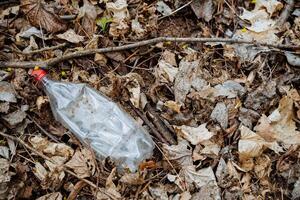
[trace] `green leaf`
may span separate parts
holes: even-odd
[[[105,32],[107,28],[108,24],[108,23],[112,22],[112,18],[103,17],[101,18],[96,19],[96,24],[101,27],[102,31]]]

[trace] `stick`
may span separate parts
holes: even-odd
[[[207,42],[216,43],[227,43],[244,44],[248,44],[256,46],[263,46],[270,47],[278,49],[282,49],[299,50],[300,46],[295,45],[273,44],[268,43],[264,42],[259,42],[246,40],[242,40],[229,38],[187,38],[165,37],[159,37],[134,43],[115,47],[111,47],[95,49],[91,49],[79,51],[67,54],[60,57],[53,58],[45,61],[27,61],[23,62],[15,61],[10,61],[6,62],[4,61],[0,61],[0,68],[4,68],[8,67],[15,68],[32,68],[36,66],[40,66],[46,68],[53,66],[63,61],[85,56],[91,55],[97,53],[104,53],[111,52],[122,51],[139,47],[149,45],[155,44],[161,42],[175,42],[198,43],[203,43]]]
[[[295,1],[293,0],[286,0],[287,4],[285,7],[285,8],[282,12],[276,24],[277,26],[281,26],[284,25],[284,24],[287,20],[290,15],[291,11],[292,12],[295,5]]]
[[[44,159],[49,161],[54,164],[57,165],[57,163],[49,157],[38,151],[32,147],[30,146],[25,142],[21,139],[11,135],[6,134],[0,131],[0,135],[4,137],[12,140],[18,142],[37,155]],[[62,165],[63,168],[62,169],[67,173],[86,183],[90,186],[102,192],[106,195],[113,199],[117,199],[115,197],[108,193],[104,190],[101,188],[100,188],[92,182],[86,179],[80,177],[73,172],[67,169],[65,165]]]
[[[142,113],[130,103],[129,104],[131,107],[135,112],[145,123],[151,130],[152,132],[159,141],[163,143],[169,144],[168,141],[164,140],[166,139],[162,137],[161,133],[158,132],[153,124],[148,120],[146,116]]]
[[[58,49],[62,47],[66,46],[66,43],[63,43],[55,46],[47,47],[40,49],[27,52],[20,52],[23,54],[28,55],[33,54],[40,53],[44,51],[46,51]]]

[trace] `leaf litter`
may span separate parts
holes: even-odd
[[[103,161],[96,160],[93,152],[74,137],[72,133],[54,121],[47,98],[39,86],[29,77],[26,69],[8,67],[0,70],[0,132],[19,138],[35,150],[53,161],[48,160],[15,141],[1,136],[0,141],[0,199],[7,199],[97,199],[278,199],[296,199],[300,197],[299,170],[299,119],[300,115],[299,78],[299,50],[278,51],[273,48],[245,44],[213,43],[198,44],[163,42],[158,44],[117,52],[101,53],[68,60],[58,64],[49,70],[50,75],[57,80],[88,84],[107,95],[120,105],[151,133],[155,130],[166,140],[171,137],[163,134],[169,133],[175,143],[162,141],[153,134],[153,138],[157,145],[152,158],[141,163],[138,172],[117,171],[118,166],[108,158]],[[288,1],[271,0],[241,1],[143,1],[137,0],[95,1],[91,0],[73,1],[42,1],[23,0],[14,4],[9,3],[0,8],[0,34],[1,62],[6,60],[29,61],[43,61],[77,51],[120,45],[162,36],[191,37],[222,37],[274,44],[300,45],[300,20],[297,14],[300,4],[296,2],[284,24],[279,24],[281,17],[288,5]],[[86,184],[79,188],[81,178],[95,185]],[[75,174],[66,173],[66,169]],[[50,47],[54,49],[42,50]]]

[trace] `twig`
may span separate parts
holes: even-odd
[[[159,20],[163,19],[172,15],[186,7],[192,3],[194,1],[189,1],[189,2],[180,7],[173,11],[169,14],[161,17],[157,19]]]
[[[145,123],[151,130],[154,135],[156,136],[159,141],[167,144],[168,142],[162,137],[161,133],[158,132],[152,123],[148,120],[146,116],[142,113],[130,103],[129,104],[137,114]]]
[[[28,115],[26,116],[32,121],[33,121],[36,126],[46,135],[51,139],[56,142],[59,142],[59,140],[54,136],[45,130],[42,126],[37,123],[37,121]]]
[[[10,61],[6,62],[4,61],[0,61],[0,68],[10,67],[13,68],[31,68],[38,65],[47,68],[57,64],[63,61],[85,56],[91,55],[97,53],[104,53],[111,52],[122,51],[139,47],[149,45],[155,44],[161,42],[175,42],[198,43],[203,43],[207,42],[214,43],[228,43],[243,44],[247,44],[255,46],[263,46],[270,47],[278,49],[282,49],[299,50],[300,46],[298,45],[273,44],[265,42],[258,42],[254,40],[248,41],[250,40],[244,40],[228,38],[187,38],[165,37],[159,37],[134,43],[115,47],[111,47],[95,49],[89,49],[75,52],[64,55],[60,57],[53,58],[45,61],[24,61],[26,62]]]
[[[81,190],[82,188],[86,186],[86,183],[81,180],[79,181],[75,184],[75,185],[73,189],[70,193],[67,199],[68,200],[73,200],[78,199],[76,198],[78,194]]]
[[[57,165],[57,164],[54,160],[49,157],[38,151],[32,147],[30,146],[25,142],[21,139],[11,135],[6,134],[0,131],[0,135],[4,137],[12,140],[18,142],[31,151],[42,158],[49,161],[54,164]],[[79,177],[78,175],[71,171],[67,169],[65,165],[62,165],[62,169],[67,173],[77,178],[77,179],[81,180],[90,186],[102,192],[106,195],[113,199],[117,199],[115,197],[111,195],[101,188],[100,188],[92,182],[86,179]]]
[[[278,20],[277,21],[276,25],[278,26],[282,26],[287,20],[290,15],[291,11],[292,12],[295,5],[295,1],[293,0],[286,0],[287,3],[284,10],[282,12]]]
[[[145,108],[149,113],[153,123],[161,134],[162,134],[162,138],[163,137],[167,140],[169,144],[174,145],[176,144],[176,142],[172,135],[172,133],[165,127],[164,123],[161,119],[160,117],[154,109],[148,104],[147,104]]]
[[[26,52],[20,52],[23,54],[27,55],[39,53],[46,51],[58,49],[62,47],[66,46],[66,43],[61,43],[63,44],[55,45],[57,46],[45,47],[37,50]]]

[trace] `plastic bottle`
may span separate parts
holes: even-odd
[[[48,96],[53,114],[56,120],[60,122],[73,133],[74,133],[79,140],[86,145],[90,146],[95,152],[98,159],[103,159],[109,156],[116,164],[119,169],[129,168],[131,171],[135,171],[141,161],[151,156],[153,152],[154,144],[150,136],[145,129],[137,124],[134,119],[108,98],[99,92],[84,84],[79,84],[55,81],[50,79],[43,69],[32,70],[32,76],[42,84],[46,93]]]

